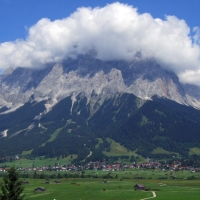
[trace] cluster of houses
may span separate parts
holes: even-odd
[[[44,166],[36,167],[32,166],[27,168],[19,167],[18,168],[19,171],[40,171],[38,172],[47,171],[61,171],[59,172],[70,171],[96,170],[111,171],[121,171],[127,169],[140,169],[138,168],[147,169],[157,169],[168,170],[177,171],[184,170],[188,170],[192,172],[200,172],[200,168],[196,168],[189,166],[185,167],[181,166],[181,162],[174,162],[173,164],[169,165],[170,164],[161,165],[161,163],[160,162],[156,162],[150,161],[147,163],[135,164],[137,163],[127,164],[126,164],[122,162],[117,162],[113,164],[107,164],[104,162],[97,161],[95,162],[90,162],[84,165],[77,165],[71,164],[63,165],[55,164],[55,166]],[[0,168],[0,172],[4,172],[8,170],[8,168]]]
[[[19,167],[18,168],[19,171],[40,171],[38,172],[47,171],[61,171],[59,172],[66,171],[71,171],[90,170],[94,170],[113,171],[120,171],[125,169],[144,168],[158,168],[160,167],[160,163],[156,162],[154,162],[146,164],[134,164],[136,163],[131,164],[117,163],[111,164],[107,164],[104,162],[98,162],[100,161],[92,162],[92,161],[84,165],[77,165],[77,166],[73,164],[61,165],[57,164],[54,166],[44,166],[36,167],[32,166],[27,168]],[[4,172],[7,171],[8,168],[0,168],[0,172]]]
[[[98,162],[100,161],[92,162],[92,161],[84,165],[77,165],[77,166],[73,164],[61,165],[57,164],[54,166],[48,166],[34,167],[32,166],[28,168],[19,167],[18,170],[23,172],[34,171],[42,172],[43,171],[55,171],[57,172],[70,171],[74,172],[88,170],[92,170],[113,171],[123,171],[127,169],[158,169],[159,171],[164,170],[176,171],[185,170],[189,170],[191,173],[196,172],[200,172],[200,168],[188,167],[182,167],[180,162],[175,162],[171,165],[166,164],[162,165],[158,162],[149,161],[148,163],[144,163],[138,164],[134,163],[130,164],[119,163],[119,162],[112,164],[107,164],[104,162]],[[135,190],[142,190],[146,191],[150,190],[150,188],[146,188],[143,184],[136,184],[134,187]],[[34,192],[44,192],[47,190],[43,187],[39,187],[34,189]],[[0,168],[0,172],[4,172],[8,170],[10,168]],[[58,184],[62,183],[58,180],[53,181],[54,184]],[[51,182],[47,178],[45,184],[49,184]],[[23,184],[28,184],[28,182],[24,180]]]
[[[150,161],[147,163],[135,164],[137,163],[127,164],[122,163],[118,162],[113,164],[107,164],[104,162],[99,162],[101,161],[92,162],[92,161],[84,165],[76,165],[72,164],[62,165],[57,164],[54,166],[48,166],[34,167],[32,166],[28,168],[19,167],[18,170],[21,171],[40,171],[38,172],[47,171],[61,171],[59,172],[66,171],[71,171],[90,170],[94,170],[113,171],[119,171],[127,169],[140,169],[138,168],[147,169],[155,169],[170,170],[175,171],[188,170],[192,172],[200,172],[200,168],[196,168],[189,166],[185,167],[181,166],[181,163],[179,162],[175,162],[171,165],[165,164],[167,165],[161,165],[161,163],[160,162],[156,162]],[[0,168],[0,172],[6,171],[8,169],[4,168]]]

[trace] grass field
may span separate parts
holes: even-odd
[[[50,179],[50,184],[45,184],[45,179],[31,179],[33,178],[25,179],[29,181],[29,184],[24,186],[25,188],[24,192],[26,195],[26,199],[49,200],[51,199],[62,200],[68,199],[73,200],[103,200],[139,200],[147,198],[153,197],[153,191],[156,195],[155,199],[158,200],[189,200],[196,200],[200,198],[200,172],[196,173],[192,173],[189,171],[180,171],[176,172],[168,171],[163,171],[155,169],[154,170],[134,169],[128,169],[124,171],[115,171],[111,172],[99,170],[86,170],[84,174],[89,178],[65,178],[59,179],[61,182],[61,184],[56,184],[53,182],[57,179]],[[152,189],[149,191],[134,191],[134,184],[142,184],[146,187]],[[34,189],[38,187],[44,187],[47,191],[35,194]],[[51,173],[72,174],[76,172],[66,171],[68,172],[51,172]],[[104,180],[103,176],[109,173],[113,178],[105,179]],[[192,176],[196,178],[194,180],[185,179]],[[172,173],[176,178],[176,179],[169,178]],[[50,172],[36,172],[39,173],[48,173]],[[167,179],[162,179],[163,177],[167,177]],[[100,178],[95,178],[97,176]]]
[[[56,138],[62,129],[63,128],[61,128],[57,129],[51,136],[50,139],[46,141],[46,142],[41,145],[42,146],[46,146],[44,145],[48,142],[52,142],[55,138],[56,140]]]
[[[195,155],[193,154],[200,155],[200,148],[194,147],[195,148],[190,148],[189,155]]]
[[[30,167],[34,165],[34,167],[47,166],[52,165],[50,166],[54,166],[56,162],[57,163],[61,165],[71,163],[72,158],[74,159],[77,158],[77,155],[73,154],[71,159],[71,156],[70,156],[64,158],[60,158],[58,161],[57,158],[46,158],[46,159],[42,157],[38,157],[33,160],[22,158],[18,160],[15,160],[11,162],[8,162],[2,163],[2,167],[3,166],[5,165],[10,167],[14,165],[17,167],[23,167],[25,168]]]
[[[168,154],[166,155],[174,154],[178,156],[179,156],[179,154],[174,152],[170,152],[160,147],[158,147],[151,152],[153,154]]]
[[[112,171],[114,172],[108,171],[100,171],[102,170],[97,171],[91,170],[87,170],[85,171],[85,175],[90,175],[90,177],[94,177],[94,175],[101,176],[103,176],[109,173],[113,178],[117,175],[119,179],[137,179],[154,180],[160,180],[160,181],[169,179],[178,180],[183,180],[181,181],[187,180],[191,180],[189,179],[196,180],[200,180],[200,172],[192,173],[189,171],[188,170],[175,172],[170,171],[156,170],[158,169],[153,170],[135,169],[125,169],[125,171]],[[65,173],[67,172],[62,172]]]
[[[144,162],[145,160],[144,158],[136,153],[137,150],[133,151],[129,151],[126,147],[120,145],[120,144],[109,138],[107,138],[107,140],[110,144],[110,150],[109,152],[103,151],[103,153],[107,156],[131,156],[138,157],[137,163],[138,162]]]
[[[200,194],[200,180],[191,181],[167,180],[163,181],[155,180],[130,180],[125,179],[121,181],[117,179],[113,179],[109,180],[105,183],[102,179],[67,179],[61,179],[61,184],[55,184],[52,179],[49,184],[44,184],[44,180],[38,180],[30,179],[30,184],[25,186],[25,192],[27,199],[48,200],[52,199],[61,200],[67,199],[74,200],[103,200],[101,199],[110,200],[137,200],[146,198],[153,197],[152,191],[154,191],[156,195],[156,200],[170,200],[168,199],[177,200],[185,200],[183,199],[199,200]],[[144,184],[146,187],[151,188],[151,191],[135,191],[133,188],[135,184]],[[38,187],[44,187],[47,191],[40,193],[35,193],[34,189]]]

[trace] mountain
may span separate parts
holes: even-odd
[[[166,71],[158,65],[154,59],[143,59],[136,57],[134,61],[130,62],[120,61],[103,61],[96,59],[90,55],[81,55],[75,59],[69,59],[62,63],[50,66],[40,70],[24,68],[8,69],[0,76],[0,130],[1,134],[0,145],[0,157],[4,156],[20,154],[24,151],[30,151],[32,156],[45,155],[48,157],[54,157],[60,155],[65,156],[73,154],[78,154],[77,160],[84,160],[92,152],[89,158],[98,159],[105,157],[104,151],[109,151],[111,145],[106,138],[110,138],[119,143],[131,151],[135,151],[139,154],[146,157],[171,156],[171,153],[165,154],[161,153],[156,155],[152,152],[157,148],[161,148],[167,152],[174,152],[188,157],[190,149],[194,147],[198,148],[200,139],[199,133],[200,123],[200,87],[192,85],[184,85],[180,83],[178,77],[172,72]],[[98,143],[100,137],[102,142]]]
[[[167,71],[163,69],[152,59],[146,59],[144,60],[137,58],[133,61],[129,63],[124,61],[117,61],[107,62],[96,59],[88,55],[86,56],[80,56],[76,59],[70,59],[63,63],[58,64],[39,70],[20,68],[15,69],[10,68],[1,75],[0,80],[0,108],[4,111],[7,109],[12,111],[21,106],[31,98],[32,96],[35,101],[39,102],[44,100],[47,101],[46,106],[47,110],[49,109],[62,99],[70,95],[74,100],[77,95],[81,93],[89,100],[93,97],[94,102],[101,99],[102,103],[106,99],[118,93],[127,93],[132,94],[143,99],[151,99],[152,96],[156,95],[161,97],[165,97],[181,104],[188,105],[196,108],[200,108],[200,86],[184,85],[180,83],[178,77],[172,72]],[[94,100],[94,95],[98,96]]]

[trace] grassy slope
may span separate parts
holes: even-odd
[[[96,146],[95,144],[95,148],[99,149],[97,148],[99,148],[99,144],[102,144],[103,142],[104,141],[100,138],[96,138],[98,139],[98,144]]]
[[[33,150],[34,149],[27,151],[23,151],[21,155],[23,156],[28,155],[30,155]]]
[[[195,148],[190,148],[189,155],[195,155],[193,154],[200,155],[200,148],[194,147]]]
[[[152,151],[152,154],[169,154],[167,155],[173,154],[180,155],[177,153],[168,151],[160,147],[158,147]]]
[[[130,151],[126,148],[120,145],[120,144],[109,138],[107,138],[107,140],[110,144],[111,149],[110,150],[109,152],[103,151],[103,153],[107,156],[131,156],[138,157],[139,159],[138,161],[142,162],[142,161],[146,160],[141,156],[140,156],[135,152],[138,150],[132,151]]]
[[[44,145],[48,142],[50,142],[56,139],[56,138],[62,129],[63,128],[61,128],[57,129],[51,136],[50,139],[46,141],[46,142],[41,145],[42,146],[46,146]]]
[[[46,142],[41,145],[42,146],[46,146],[44,145],[48,142],[51,142],[55,140],[62,129],[66,127],[68,125],[72,123],[76,123],[70,120],[67,120],[67,121],[66,125],[61,128],[59,128],[51,135],[50,139],[46,141]],[[71,129],[67,130],[70,132],[71,132]]]

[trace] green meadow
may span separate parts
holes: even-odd
[[[49,179],[50,184],[46,184],[46,179],[33,179],[30,172],[30,178],[25,179],[30,183],[24,186],[24,191],[27,200],[35,199],[40,200],[63,200],[67,199],[74,200],[112,200],[140,200],[154,197],[157,200],[182,200],[186,199],[197,200],[200,196],[200,172],[192,173],[189,171],[180,171],[176,172],[172,171],[165,171],[156,169],[152,170],[138,169],[126,169],[123,171],[116,171],[88,170],[76,172],[69,171],[59,172],[55,171],[49,172],[37,172],[37,174],[43,174],[47,175],[54,174],[56,178],[59,173],[62,178],[60,178],[61,184],[56,184],[54,181],[58,179]],[[148,191],[135,191],[133,186],[137,184],[143,184],[147,188],[151,189]],[[79,177],[83,173],[85,178],[65,178],[66,173],[70,177],[75,174]],[[44,192],[33,192],[36,187],[42,187],[47,190]]]
[[[1,163],[0,166],[5,166],[5,165],[9,167],[14,165],[16,167],[22,167],[27,168],[32,166],[37,167],[46,166],[50,166],[48,165],[54,166],[56,163],[62,165],[71,163],[71,161],[75,158],[77,158],[77,155],[72,155],[64,158],[60,158],[59,160],[56,158],[45,158],[41,156],[42,157],[37,157],[31,160],[30,159],[22,158],[18,160],[14,160],[11,162],[8,161],[8,162]]]
[[[45,180],[37,179],[30,179],[29,184],[25,186],[24,192],[27,199],[48,200],[63,200],[67,199],[74,200],[104,200],[138,200],[153,197],[152,191],[154,191],[156,195],[155,199],[160,200],[170,200],[168,199],[177,200],[182,200],[187,199],[195,200],[199,199],[200,195],[200,181],[198,180],[193,181],[189,180],[185,181],[175,180],[167,180],[163,181],[157,180],[130,180],[125,179],[121,180],[112,179],[108,179],[105,181],[102,179],[95,179],[92,178],[88,179],[61,179],[61,184],[55,184],[54,180],[50,180],[50,184],[45,184]],[[147,187],[152,189],[149,191],[134,191],[134,184],[143,184]],[[47,191],[35,194],[34,189],[38,187],[44,187]]]

